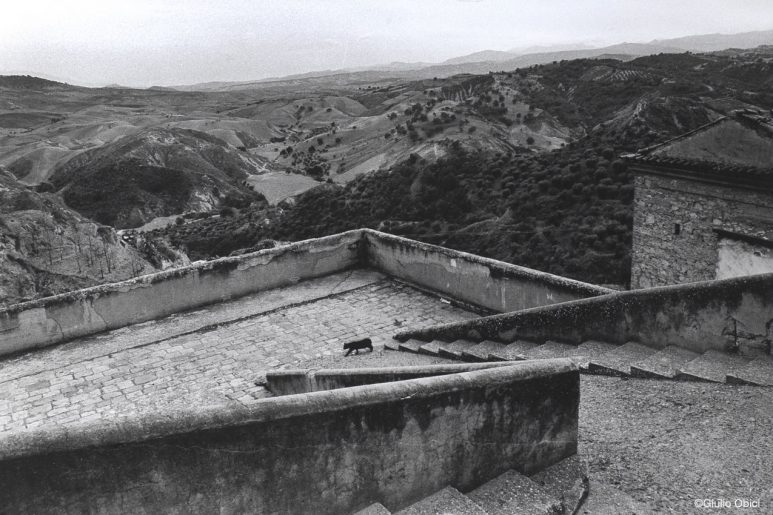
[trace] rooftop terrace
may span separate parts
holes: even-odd
[[[352,232],[198,265],[12,306],[0,312],[0,353],[8,356],[0,361],[0,435],[82,425],[108,423],[151,415],[172,416],[176,412],[251,404],[268,394],[261,384],[265,371],[343,354],[342,344],[369,336],[374,342],[378,355],[395,332],[474,318],[479,313],[505,311],[607,293],[603,288],[372,231]],[[445,361],[424,357],[382,356],[381,361],[406,364]],[[355,354],[346,361],[356,364],[361,358]]]
[[[201,408],[228,407],[231,403],[249,404],[267,395],[264,387],[258,385],[267,370],[293,365],[315,358],[342,354],[342,343],[351,340],[370,336],[379,347],[399,328],[418,327],[467,319],[475,314],[443,302],[438,298],[371,270],[351,270],[285,287],[249,295],[238,299],[95,335],[83,337],[61,345],[23,354],[0,361],[0,433],[11,433],[42,427],[97,423],[101,420],[188,411]]]
[[[560,328],[567,342],[578,321],[600,334],[616,335],[616,321],[625,320],[626,331],[653,318],[633,316],[647,306],[663,311],[657,320],[661,331],[668,320],[663,309],[673,296],[679,321],[687,308],[706,311],[705,320],[712,320],[711,310],[719,310],[753,326],[760,325],[739,310],[745,305],[727,292],[752,301],[752,312],[767,311],[770,276],[705,286],[610,295],[607,289],[372,231],[362,230],[315,240],[15,306],[0,312],[0,446],[11,457],[25,445],[54,438],[66,446],[73,436],[96,427],[119,428],[119,439],[147,438],[129,432],[143,430],[144,419],[187,420],[191,413],[250,409],[270,395],[262,385],[266,372],[279,368],[363,367],[441,363],[443,358],[383,350],[395,334],[417,332],[478,334],[484,339],[527,329],[553,339]],[[579,421],[579,453],[589,464],[592,479],[613,486],[662,513],[702,513],[691,503],[698,498],[762,498],[765,503],[773,502],[773,473],[767,465],[773,458],[769,434],[773,388],[586,376],[582,376]],[[343,357],[342,343],[367,336],[374,341],[374,352]],[[518,311],[558,303],[566,307],[544,308],[463,324],[483,314]]]

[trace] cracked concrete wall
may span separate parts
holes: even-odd
[[[10,513],[126,513],[303,513],[334,514],[350,513],[378,501],[393,512],[450,484],[464,490],[473,488],[511,468],[531,474],[576,453],[579,399],[579,374],[571,360],[557,359],[434,377],[266,399],[238,413],[217,412],[194,419],[176,418],[123,424],[107,433],[86,427],[87,434],[22,435],[21,441],[0,440],[0,505]]]
[[[505,312],[575,300],[609,293],[613,290],[470,254],[370,230],[363,230],[363,236],[368,263],[373,267],[399,279],[442,294],[465,303],[483,307],[498,312]]]
[[[0,355],[54,344],[90,334],[159,318],[175,313],[265,290],[274,288],[360,266],[360,230],[341,234],[297,243],[241,256],[221,259],[141,277],[119,283],[108,284],[12,306],[0,311]]]
[[[589,339],[621,344],[633,340],[657,348],[675,345],[701,353],[710,349],[742,353],[750,356],[769,355],[771,348],[771,325],[773,321],[773,273],[745,277],[614,293],[604,296],[487,317],[399,333],[394,337],[402,341],[412,338],[428,341],[434,339],[449,341],[461,338],[476,340],[490,339],[510,342],[517,338],[543,342],[549,339],[578,344]]]

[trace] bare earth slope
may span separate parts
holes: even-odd
[[[113,228],[100,225],[86,219],[64,206],[56,196],[36,193],[19,182],[9,172],[0,170],[0,306],[111,281],[118,281],[154,271],[155,267],[147,261],[146,256],[121,241]]]
[[[248,204],[258,197],[245,185],[246,179],[260,168],[260,159],[239,151],[217,138],[202,132],[184,129],[154,129],[145,129],[139,133],[82,153],[56,168],[49,179],[68,205],[93,220],[119,228],[140,226],[158,216],[166,216],[187,211],[208,211],[220,205],[221,197],[231,204]]]

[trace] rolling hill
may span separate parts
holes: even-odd
[[[193,251],[196,258],[227,254],[240,248],[262,245],[265,240],[296,240],[363,226],[371,227],[592,282],[625,285],[628,280],[630,254],[632,182],[625,165],[617,156],[670,138],[704,124],[733,109],[746,108],[768,111],[773,107],[773,49],[763,48],[745,51],[726,51],[704,55],[666,54],[627,61],[590,59],[566,61],[508,72],[423,82],[426,97],[400,115],[392,106],[400,97],[403,87],[415,92],[422,88],[404,83],[365,90],[357,99],[371,113],[411,127],[417,135],[412,154],[398,164],[336,184],[323,184],[297,196],[294,200],[260,212],[246,210],[229,219],[206,219],[157,231],[152,236]],[[443,125],[442,108],[448,106],[457,118],[444,130],[427,138],[430,127]],[[430,141],[436,152],[422,152]]]
[[[269,245],[266,240],[290,240],[325,234],[356,226],[369,226],[595,282],[625,284],[630,238],[630,176],[615,156],[675,136],[737,108],[773,109],[773,46],[698,54],[666,54],[628,59],[575,59],[479,75],[347,82],[347,78],[311,78],[241,91],[205,92],[76,87],[28,78],[0,80],[0,162],[13,175],[13,190],[32,192],[79,220],[91,219],[95,227],[144,228],[123,233],[139,249],[175,247],[197,260]],[[18,256],[40,268],[48,252],[42,245],[19,246]],[[53,289],[22,287],[19,296]],[[59,275],[82,277],[70,270]]]

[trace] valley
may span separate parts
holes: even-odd
[[[624,286],[628,280],[632,192],[631,177],[619,155],[674,137],[737,109],[773,109],[773,47],[700,54],[665,54],[629,59],[575,59],[496,72],[415,79],[368,75],[301,78],[217,91],[182,91],[171,88],[84,88],[27,76],[0,76],[0,156],[5,201],[0,217],[7,275],[3,303],[64,291],[69,287],[125,278],[188,260],[205,259],[358,227],[371,227],[588,281]],[[90,237],[105,244],[102,267],[77,242]]]

